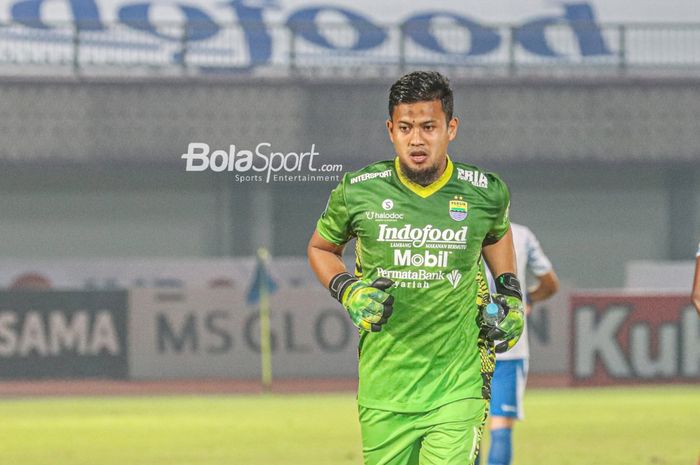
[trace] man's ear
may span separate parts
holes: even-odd
[[[389,137],[392,143],[394,142],[393,131],[392,133],[393,127],[393,123],[391,119],[387,119],[386,121],[386,125]]]
[[[448,126],[448,132],[449,140],[451,141],[455,139],[457,135],[459,124],[459,120],[457,117],[454,117],[449,121]]]

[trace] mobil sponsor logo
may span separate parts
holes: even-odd
[[[422,227],[415,227],[411,224],[407,224],[401,227],[392,226],[388,224],[379,224],[378,242],[391,242],[393,246],[398,247],[405,246],[450,249],[450,248],[461,249],[466,248],[468,227],[464,226],[458,229],[447,228],[441,229],[429,224]]]
[[[577,294],[572,297],[572,329],[573,333],[572,360],[573,378],[577,384],[608,384],[647,381],[684,381],[700,379],[700,321],[685,295],[585,295]]]
[[[395,249],[393,252],[394,266],[415,267],[421,267],[444,268],[448,266],[448,262],[451,251],[439,251],[431,252],[429,249],[421,252],[414,252],[410,249]]]

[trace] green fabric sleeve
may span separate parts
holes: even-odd
[[[497,242],[506,234],[510,227],[509,211],[510,203],[510,193],[505,183],[495,174],[489,173],[488,175],[490,183],[493,183],[497,202],[496,205],[498,209],[495,220],[492,227],[487,234],[484,240],[484,245],[488,245]]]
[[[350,216],[348,210],[345,195],[345,177],[336,188],[331,193],[326,207],[323,213],[317,222],[316,228],[320,236],[326,240],[334,244],[339,245],[345,244],[352,236]]]

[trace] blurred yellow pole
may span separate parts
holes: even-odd
[[[269,252],[263,247],[258,250],[258,259],[264,273],[263,278],[259,283],[259,311],[260,333],[261,371],[261,380],[263,389],[267,391],[271,390],[272,378],[271,353],[270,316],[268,281],[266,272],[269,258]]]

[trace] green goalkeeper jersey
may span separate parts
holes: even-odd
[[[504,182],[495,175],[466,164],[454,163],[448,158],[446,170],[438,180],[426,188],[412,182],[400,173],[398,160],[377,162],[355,172],[346,174],[341,182],[332,192],[326,208],[317,224],[317,231],[325,240],[340,245],[356,237],[356,275],[370,282],[380,277],[390,278],[396,283],[389,291],[395,298],[393,315],[378,333],[360,331],[358,403],[365,407],[401,412],[424,412],[459,399],[487,397],[493,360],[487,343],[479,338],[478,310],[476,304],[482,245],[498,241],[510,228],[508,216],[509,194]]]

